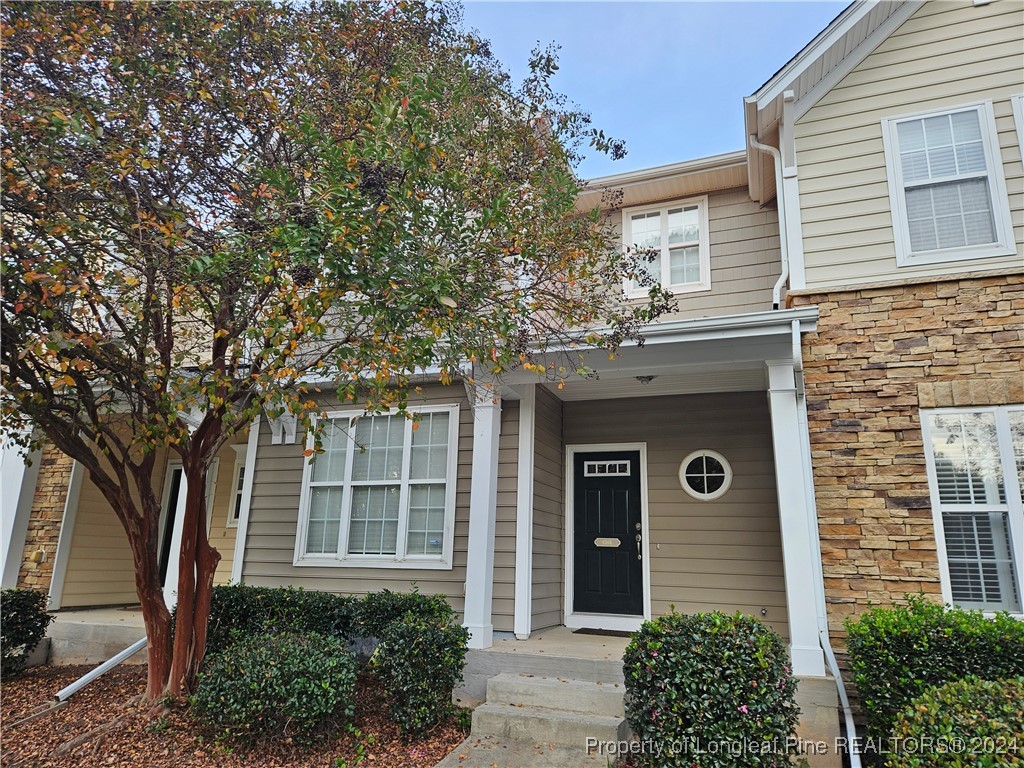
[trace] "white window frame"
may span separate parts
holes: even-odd
[[[1024,513],[1009,424],[1009,412],[1024,412],[1024,405],[1006,406],[971,406],[951,408],[921,409],[920,415],[934,528],[942,594],[945,603],[954,604],[939,493],[931,431],[931,416],[952,415],[967,413],[994,413],[1000,460],[1002,465],[1010,536],[1011,555],[1016,565],[1015,574],[1017,590],[1022,609],[1010,615],[1024,619]],[[995,612],[985,611],[988,616]]]
[[[682,199],[655,205],[640,206],[623,209],[622,216],[623,248],[632,250],[635,244],[632,238],[632,217],[639,214],[659,213],[661,225],[661,285],[675,294],[707,291],[711,290],[710,244],[710,234],[708,208],[708,196],[704,196]],[[699,234],[698,247],[700,279],[698,283],[671,284],[671,264],[668,240],[668,213],[670,209],[693,207],[698,207]],[[638,286],[633,280],[625,279],[623,285],[624,293],[628,299],[646,298],[651,286]]]
[[[237,508],[240,513],[240,500],[242,496],[242,490],[240,486],[241,474],[245,469],[248,445],[244,443],[230,446],[234,449],[236,455],[233,468],[226,526],[231,529],[237,527],[239,518],[234,515]]]
[[[1010,209],[993,109],[991,100],[948,108],[884,118],[881,123],[897,265],[901,267],[1015,255],[1016,251]],[[897,128],[900,123],[970,111],[978,112],[986,161],[986,174],[989,184],[996,242],[984,244],[914,252],[911,246],[905,198],[905,187],[899,155]],[[920,184],[932,185],[944,179],[931,179]],[[946,181],[968,178],[972,176],[950,176]]]
[[[709,449],[702,449],[691,452],[684,458],[679,467],[678,476],[681,487],[688,495],[697,500],[703,502],[715,500],[723,496],[730,490],[733,479],[733,472],[730,462],[719,452]],[[709,457],[717,460],[724,468],[724,478],[722,486],[715,491],[708,493],[701,493],[690,486],[686,477],[686,470],[690,463],[698,457]]]
[[[401,486],[396,551],[395,555],[348,554],[352,486],[350,476],[352,463],[351,459],[353,447],[349,448],[346,464],[346,478],[341,485],[343,489],[342,514],[340,524],[338,552],[334,554],[306,553],[310,506],[312,499],[312,482],[313,460],[304,461],[293,565],[298,566],[449,570],[453,568],[456,487],[458,456],[459,404],[418,406],[409,411],[414,414],[449,413],[448,462],[445,484],[446,490],[445,519],[443,533],[442,551],[440,555],[407,555],[409,486],[414,483],[408,477],[411,458],[411,435],[413,420],[407,420],[403,440],[402,477],[397,484]],[[348,409],[329,412],[323,415],[326,420],[349,419],[365,415],[365,411]],[[315,450],[314,434],[310,432],[305,443],[306,450]],[[385,416],[398,414],[398,409],[392,409],[375,415]]]

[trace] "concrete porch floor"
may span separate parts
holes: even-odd
[[[629,641],[628,637],[593,635],[576,633],[571,629],[564,626],[557,626],[532,633],[528,639],[503,638],[495,639],[494,644],[483,652],[526,654],[539,654],[584,660],[621,662],[622,656]]]
[[[134,643],[145,635],[142,613],[138,606],[87,608],[54,611],[55,617],[46,634],[50,639],[49,664],[57,665],[100,664]],[[130,657],[126,663],[140,664],[146,662],[147,657],[144,650]]]

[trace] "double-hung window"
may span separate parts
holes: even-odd
[[[398,413],[368,415],[352,412],[331,413],[323,427],[321,450],[304,468],[295,563],[388,567],[451,568],[453,543],[458,422],[458,405],[420,407],[412,419]],[[312,435],[307,447],[313,448]]]
[[[623,245],[628,251],[641,253],[641,268],[649,274],[652,283],[657,283],[677,293],[709,290],[711,286],[708,232],[707,196],[661,206],[626,209],[623,213]],[[628,297],[634,298],[646,295],[650,287],[628,279],[624,288]]]
[[[1005,610],[1019,615],[1022,611],[1024,548],[1024,518],[1021,487],[1024,482],[1024,406],[922,411],[922,423],[944,599],[962,607],[990,611]]]
[[[902,266],[924,263],[1013,255],[1015,248],[1009,206],[991,102],[986,102],[946,111],[886,119],[882,122],[897,263]]]

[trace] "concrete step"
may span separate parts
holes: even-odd
[[[547,744],[584,750],[588,743],[620,741],[628,737],[628,725],[623,717],[590,714],[538,707],[522,706],[486,702],[473,711],[472,726],[472,737],[477,738],[489,737],[517,742]]]
[[[502,673],[487,681],[486,702],[497,704],[519,705],[622,718],[624,714],[623,698],[624,685],[617,683],[601,683],[558,677],[536,676],[524,673],[516,674]]]
[[[107,660],[145,636],[145,630],[131,626],[62,621],[59,613],[58,618],[49,626],[48,635],[50,640],[49,663],[54,666],[99,664]],[[133,664],[143,664],[147,662],[147,653],[143,650],[132,656],[126,663]]]
[[[468,650],[462,683],[456,690],[456,699],[466,705],[473,705],[484,700],[486,692],[486,684],[489,679],[501,673],[523,673],[543,677],[559,677],[591,682],[623,684],[624,679],[621,660],[600,660],[586,659],[540,653],[516,652],[504,652],[488,650]]]

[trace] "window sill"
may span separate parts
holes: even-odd
[[[897,267],[911,267],[920,265],[939,264],[951,262],[969,261],[996,258],[1017,255],[1016,247],[1011,247],[1001,243],[991,244],[992,245],[976,246],[923,252],[897,257]]]
[[[408,559],[401,561],[390,559],[342,559],[326,557],[315,557],[305,556],[293,560],[293,565],[297,567],[360,568],[406,570],[412,569],[423,570],[453,570],[452,562],[441,560],[420,560]]]

